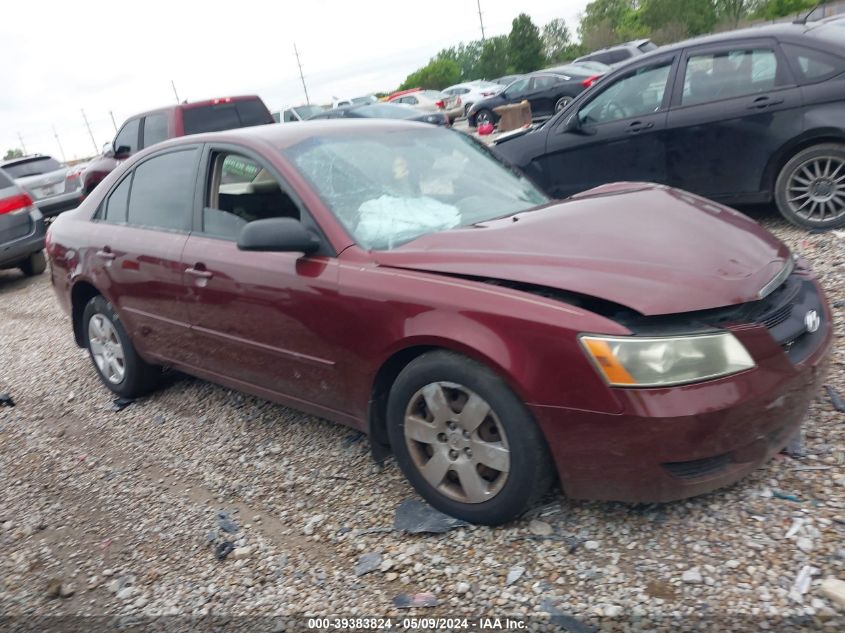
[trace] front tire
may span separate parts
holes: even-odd
[[[498,376],[482,364],[452,352],[437,351],[425,354],[411,362],[398,376],[390,391],[387,414],[388,434],[398,465],[417,492],[440,511],[475,524],[496,525],[515,519],[531,506],[548,490],[555,477],[545,441],[527,408]]]
[[[559,98],[556,103],[554,108],[554,112],[557,113],[565,108],[573,101],[573,97],[568,96],[564,96]]]
[[[832,229],[845,226],[845,145],[830,143],[817,145],[801,151],[785,164],[778,177],[775,187],[775,200],[779,211],[789,222],[803,228],[814,229]]]
[[[101,296],[96,296],[89,301],[83,313],[82,330],[85,335],[90,357],[99,377],[105,386],[123,398],[135,398],[147,393],[156,387],[162,374],[160,368],[146,363],[137,353],[120,319],[109,302]]]
[[[20,270],[27,276],[34,276],[42,274],[46,269],[47,264],[45,255],[43,251],[39,251],[32,254],[23,262],[19,265]]]
[[[482,108],[476,113],[475,118],[475,123],[476,127],[488,122],[495,125],[495,117],[494,113],[490,110],[486,108]]]

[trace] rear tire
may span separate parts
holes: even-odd
[[[43,251],[39,251],[32,254],[23,262],[19,266],[20,270],[27,276],[34,276],[42,274],[46,269],[47,264],[45,255]]]
[[[482,124],[487,122],[491,123],[495,125],[495,114],[490,110],[486,108],[482,108],[476,113],[475,118],[475,123],[477,127]]]
[[[390,391],[387,412],[388,435],[398,465],[417,492],[440,511],[475,524],[496,525],[515,519],[534,504],[554,483],[554,471],[545,440],[527,408],[498,375],[482,364],[458,354],[446,351],[434,351],[418,357],[399,374]]]
[[[82,330],[90,357],[99,377],[105,386],[123,398],[135,398],[146,394],[157,386],[162,375],[161,368],[146,363],[137,353],[120,319],[109,302],[101,296],[95,296],[86,305],[82,319]]]
[[[564,96],[559,98],[556,103],[554,108],[554,112],[557,113],[565,108],[573,101],[573,97],[568,96]]]
[[[789,222],[802,228],[815,229],[833,229],[845,226],[845,144],[828,143],[809,147],[799,152],[784,165],[777,179],[775,187],[775,200],[779,211]]]

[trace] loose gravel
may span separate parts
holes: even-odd
[[[845,415],[835,410],[826,391],[818,393],[807,418],[803,458],[781,456],[730,488],[683,502],[648,506],[570,501],[555,493],[523,519],[501,528],[459,527],[442,534],[409,534],[392,530],[395,509],[414,494],[391,460],[382,469],[370,462],[367,440],[350,429],[192,378],[174,375],[163,389],[116,412],[112,397],[97,379],[85,352],[75,347],[67,318],[58,308],[46,275],[28,280],[13,270],[0,272],[0,393],[8,391],[18,406],[0,409],[0,615],[17,616],[0,624],[21,626],[36,616],[113,616],[137,622],[156,616],[223,616],[236,629],[240,616],[372,616],[411,617],[520,617],[532,629],[583,631],[629,625],[646,630],[693,630],[702,624],[724,630],[845,630],[845,606],[837,604],[829,578],[845,578]],[[758,219],[812,263],[834,305],[837,339],[828,385],[845,396],[845,239],[832,233],[814,234],[788,226],[771,212]],[[269,630],[307,630],[306,620],[274,620]]]

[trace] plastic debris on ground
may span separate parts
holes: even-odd
[[[552,603],[550,599],[546,598],[541,601],[540,608],[544,611],[549,613],[551,617],[551,623],[570,633],[595,633],[596,629],[572,616],[565,614]]]
[[[235,549],[233,544],[229,541],[225,541],[217,545],[215,549],[215,556],[219,561],[225,560],[230,553]]]
[[[434,607],[439,605],[439,600],[432,593],[421,593],[417,594],[399,594],[393,598],[393,603],[395,607],[400,609],[407,608],[430,607]]]
[[[4,406],[13,407],[15,406],[15,402],[9,394],[5,393],[0,393],[0,407]]]
[[[830,398],[832,404],[835,409],[840,412],[845,412],[845,399],[832,387],[828,385],[825,385],[825,389],[826,389]]]
[[[121,411],[130,405],[134,403],[134,399],[124,398],[116,398],[113,402],[112,410],[116,412]]]
[[[469,523],[442,513],[425,503],[415,499],[405,499],[396,509],[394,519],[394,529],[414,534],[425,533],[444,533],[456,528],[467,527]]]
[[[236,533],[239,528],[236,522],[232,520],[229,512],[222,511],[217,514],[217,520],[219,528],[225,532],[230,533]]]
[[[802,502],[796,495],[784,493],[779,491],[773,491],[772,494],[773,497],[778,499],[790,501],[795,502]]]
[[[460,224],[461,216],[458,208],[425,196],[408,198],[384,195],[376,199],[365,201],[359,208],[359,219],[356,232],[359,240],[369,247],[390,248],[394,245],[426,233],[454,228]]]
[[[799,602],[803,602],[803,596],[808,590],[812,580],[812,576],[819,573],[819,569],[809,565],[805,565],[800,570],[796,576],[795,580],[788,594],[790,599]]]

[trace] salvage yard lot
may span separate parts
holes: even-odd
[[[684,502],[650,506],[568,501],[556,493],[524,519],[500,528],[462,527],[442,535],[413,535],[390,531],[397,505],[415,495],[390,459],[382,471],[370,462],[367,440],[349,429],[195,379],[172,375],[165,388],[116,412],[110,394],[99,382],[85,352],[75,347],[68,320],[58,307],[46,276],[25,280],[17,271],[1,271],[0,280],[0,392],[9,392],[18,406],[0,408],[0,467],[4,484],[0,510],[0,612],[9,615],[202,615],[483,616],[534,615],[536,627],[558,626],[540,614],[565,614],[586,622],[603,616],[642,615],[682,631],[679,618],[714,623],[744,617],[750,629],[767,618],[788,617],[771,627],[787,631],[803,614],[807,625],[843,630],[845,618],[817,587],[826,576],[845,578],[845,414],[835,411],[826,392],[817,394],[806,423],[805,459],[779,458],[731,488]],[[833,303],[837,336],[828,385],[845,394],[845,240],[832,233],[811,235],[774,218],[774,211],[760,217],[766,226],[812,263]],[[395,595],[433,593],[440,605],[401,612],[392,605]],[[816,568],[807,594],[789,596],[794,580],[804,565]],[[379,569],[357,576],[353,570],[361,554],[381,554]],[[233,535],[216,531],[221,510],[240,527]],[[226,537],[237,549],[221,562],[213,550]]]

